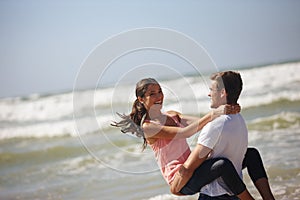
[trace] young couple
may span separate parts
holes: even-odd
[[[111,125],[121,128],[122,133],[130,132],[144,139],[143,149],[149,144],[153,150],[163,176],[169,185],[172,193],[178,195],[191,195],[200,192],[199,200],[242,199],[253,199],[242,180],[242,168],[246,167],[251,178],[264,200],[270,199],[274,199],[269,185],[267,176],[259,152],[253,148],[247,148],[248,142],[248,133],[243,117],[239,114],[240,108],[237,103],[242,87],[242,81],[240,73],[229,71],[213,74],[211,77],[211,83],[209,95],[211,99],[211,105],[212,111],[200,118],[184,115],[175,111],[161,112],[164,96],[161,88],[158,82],[151,78],[144,79],[138,82],[136,86],[136,98],[129,116],[121,114],[122,120]],[[196,147],[191,151],[187,143],[186,139],[201,130]]]

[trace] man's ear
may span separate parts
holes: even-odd
[[[227,97],[227,93],[224,87],[222,90],[221,88],[221,97],[225,97],[226,98]]]

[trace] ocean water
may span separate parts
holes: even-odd
[[[119,120],[114,112],[129,113],[134,97],[134,85],[121,85],[117,87],[94,90],[79,91],[78,95],[83,98],[92,93],[94,97],[94,109],[92,113],[83,105],[76,108],[81,112],[74,120],[73,105],[74,97],[72,92],[45,96],[39,95],[2,99],[0,101],[0,199],[8,200],[13,199],[101,199],[160,200],[183,199],[189,200],[197,199],[197,195],[192,196],[178,197],[170,194],[168,186],[161,176],[155,161],[153,154],[149,148],[141,152],[142,141],[130,135],[123,134],[117,129],[110,126],[111,121]],[[276,199],[300,200],[300,161],[299,157],[300,147],[300,62],[282,64],[245,69],[240,70],[244,83],[244,88],[239,102],[242,107],[242,113],[247,123],[249,131],[249,145],[258,148],[263,158],[271,186]],[[160,81],[165,95],[164,110],[176,110],[186,114],[201,115],[209,111],[208,87],[206,83],[207,77],[195,77],[192,76],[173,80]],[[258,200],[260,197],[245,171],[244,179],[249,190]],[[197,136],[189,137],[189,145],[194,146]]]

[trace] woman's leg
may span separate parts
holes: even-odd
[[[225,183],[231,191],[242,199],[252,199],[251,195],[248,192],[245,185],[237,173],[232,163],[228,159],[224,158],[215,158],[204,161],[196,170],[193,175],[186,185],[182,188],[180,192],[187,195],[192,195],[200,191],[202,187],[211,182],[217,178],[222,177]]]
[[[263,164],[262,159],[257,149],[253,148],[248,148],[245,157],[243,161],[243,168],[247,167],[248,173],[251,179],[261,195],[264,200],[273,200],[275,199],[271,191],[270,185],[269,184],[267,175]]]

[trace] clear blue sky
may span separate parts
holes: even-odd
[[[173,29],[186,34],[204,46],[219,67],[236,67],[256,65],[294,60],[300,60],[300,1],[293,0],[237,1],[228,0],[220,1],[203,1],[189,0],[185,1],[167,0],[163,1],[159,0],[150,1],[140,0],[99,1],[47,0],[28,0],[24,1],[12,0],[0,0],[0,97],[19,96],[35,93],[44,93],[55,92],[72,89],[76,74],[80,66],[91,50],[106,39],[111,36],[130,29],[146,27],[157,27]]]

